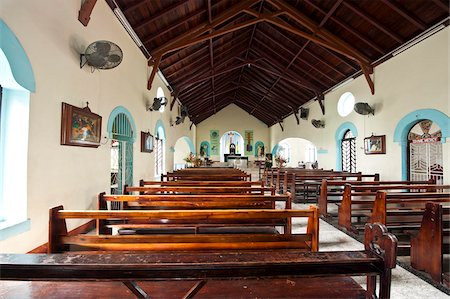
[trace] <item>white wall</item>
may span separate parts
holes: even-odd
[[[196,147],[199,148],[202,141],[206,141],[210,142],[210,130],[219,130],[219,136],[221,136],[228,131],[236,131],[241,134],[242,137],[245,138],[245,130],[253,130],[253,146],[257,141],[261,141],[265,144],[266,151],[268,154],[269,136],[269,129],[266,124],[265,124],[237,106],[233,104],[231,104],[214,115],[198,124],[196,134],[197,134],[196,141]],[[221,157],[217,156],[211,156],[212,161],[219,161]],[[254,160],[254,153],[249,157],[249,161]]]
[[[380,65],[374,70],[375,95],[371,94],[363,75],[335,91],[325,95],[325,116],[323,116],[318,103],[314,102],[309,105],[310,113],[308,121],[302,120],[298,126],[293,115],[284,120],[284,133],[277,124],[271,127],[271,148],[282,139],[289,137],[299,137],[307,139],[314,143],[319,151],[318,157],[319,167],[336,169],[336,147],[335,136],[336,130],[343,122],[352,122],[358,130],[357,145],[357,170],[368,173],[379,172],[382,179],[401,179],[401,148],[399,144],[393,142],[394,131],[399,121],[407,114],[419,109],[436,109],[450,116],[449,83],[449,37],[450,31],[448,27],[431,37]],[[375,116],[363,116],[353,112],[346,117],[340,117],[337,113],[337,103],[341,95],[347,91],[353,92],[357,102],[366,102],[375,107]],[[386,155],[365,155],[363,148],[363,138],[372,135],[386,135]],[[449,140],[443,145],[444,159],[444,175],[446,183],[450,182]],[[327,126],[323,129],[316,129],[310,124],[311,119],[324,119]]]
[[[174,164],[186,164],[185,158],[190,154],[191,150],[188,143],[182,138],[181,138],[176,141],[173,154],[174,156]]]
[[[96,194],[109,189],[110,151],[108,143],[97,148],[86,148],[60,145],[61,102],[65,102],[81,107],[88,101],[92,111],[102,116],[102,135],[106,136],[107,121],[111,112],[116,106],[124,106],[131,114],[135,121],[137,138],[134,147],[134,183],[142,178],[151,180],[154,175],[154,154],[140,153],[140,132],[149,130],[154,134],[156,120],[161,119],[164,123],[167,139],[166,150],[181,136],[187,136],[195,141],[195,126],[189,131],[190,121],[170,128],[169,117],[175,118],[177,107],[171,112],[167,108],[164,113],[146,111],[145,102],[155,98],[157,86],[162,86],[168,99],[170,93],[157,75],[151,91],[146,90],[147,81],[150,71],[146,59],[123,28],[105,1],[98,1],[92,13],[90,22],[86,28],[77,20],[81,1],[58,1],[57,6],[54,1],[1,0],[0,16],[18,38],[30,60],[36,81],[36,92],[31,94],[29,146],[28,155],[28,216],[31,220],[31,230],[0,242],[0,252],[26,252],[46,242],[48,233],[48,209],[62,203],[66,209],[87,209],[95,207]],[[116,69],[91,72],[89,67],[79,68],[79,56],[90,43],[98,40],[110,40],[120,46],[124,54],[123,62]],[[173,155],[166,154],[166,170],[171,170],[173,166]],[[70,229],[80,223],[68,223]]]

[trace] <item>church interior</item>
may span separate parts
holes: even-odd
[[[450,0],[78,0],[64,1],[0,0],[0,298],[409,298],[449,298],[450,292],[450,147],[446,139],[450,137]]]

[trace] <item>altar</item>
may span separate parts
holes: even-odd
[[[228,165],[232,165],[233,167],[246,168],[248,167],[248,158],[247,156],[235,155],[228,155],[226,158],[226,162],[228,162]]]

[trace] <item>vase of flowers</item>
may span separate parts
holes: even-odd
[[[277,155],[275,158],[275,162],[278,168],[282,167],[286,164],[287,160],[283,157],[281,155]]]
[[[195,155],[191,152],[184,160],[186,161],[186,167],[197,167],[201,166],[202,162],[201,158]]]

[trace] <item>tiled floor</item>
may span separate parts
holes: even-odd
[[[440,298],[450,298],[450,297],[443,292],[399,266],[393,269],[392,275],[391,298],[396,299],[416,299],[431,298],[435,299]],[[353,238],[324,221],[320,219],[319,236],[319,251],[359,250],[364,250],[364,245]],[[297,230],[304,231],[306,228],[306,222],[294,222],[294,232]],[[293,209],[300,209],[308,207],[310,205],[300,204],[294,204]],[[355,278],[360,284],[365,285],[365,279],[361,277]]]

